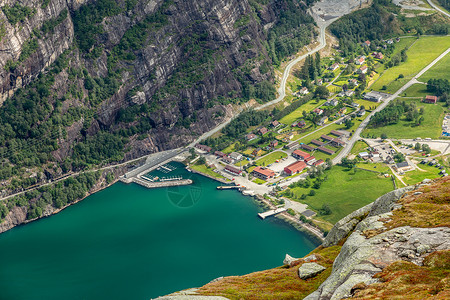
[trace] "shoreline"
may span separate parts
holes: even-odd
[[[297,230],[303,233],[305,233],[310,237],[316,240],[320,241],[320,245],[324,241],[325,237],[323,236],[323,232],[317,228],[318,231],[322,232],[322,236],[319,236],[318,233],[312,230],[298,219],[286,212],[281,213],[274,216],[293,226]],[[244,196],[250,197],[254,199],[261,207],[271,209],[276,209],[276,206],[275,206],[262,196],[258,194],[253,195],[246,195],[241,192],[240,193]],[[193,173],[195,173],[211,179],[225,184],[231,184],[234,182],[227,182],[219,178],[214,177],[196,170],[190,169],[187,165],[186,169]]]

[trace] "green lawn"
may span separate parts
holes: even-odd
[[[358,155],[358,153],[362,152],[367,151],[368,145],[365,141],[361,140],[358,140],[354,145],[351,151],[351,154]]]
[[[366,110],[371,110],[371,108],[375,108],[379,106],[382,103],[380,102],[374,102],[362,99],[357,99],[353,101],[361,105],[359,106],[364,106]]]
[[[275,162],[276,160],[287,157],[287,154],[283,152],[279,151],[275,151],[262,158],[261,158],[256,161],[256,165],[261,166],[266,166]]]
[[[432,179],[442,177],[439,175],[440,169],[433,166],[419,164],[418,167],[424,171],[417,170],[417,169],[412,171],[406,172],[405,173],[402,177],[403,180],[406,184],[411,185],[420,182],[425,179]]]
[[[406,121],[404,117],[396,124],[386,126],[377,128],[366,128],[363,132],[363,137],[380,137],[383,132],[390,138],[395,138],[404,139],[420,137],[423,138],[438,138],[441,134],[441,128],[444,115],[444,109],[441,102],[435,105],[422,103],[418,100],[406,100],[407,102],[412,101],[416,102],[418,108],[423,107],[425,110],[423,123],[419,126],[412,126],[410,122]]]
[[[426,85],[418,83],[416,84],[414,84],[405,91],[402,95],[402,96],[409,97],[418,97],[422,98],[431,93],[427,92]]]
[[[190,165],[190,168],[197,171],[211,176],[215,178],[225,179],[225,177],[213,171],[213,169],[209,168],[205,165],[201,164],[202,165],[193,164],[195,165]]]
[[[266,183],[267,182],[261,179],[257,178],[251,181],[257,184],[261,185]]]
[[[279,121],[280,123],[289,125],[293,123],[296,120],[302,117],[303,113],[303,111],[309,112],[313,110],[315,108],[327,101],[325,100],[311,100],[300,107],[291,113],[285,116],[280,120]]]
[[[364,206],[374,201],[380,196],[394,189],[392,179],[379,176],[372,172],[361,170],[353,170],[349,171],[339,166],[333,166],[332,170],[327,172],[328,180],[322,184],[321,188],[317,190],[315,196],[309,196],[303,200],[299,200],[302,194],[308,194],[311,189],[297,188],[292,189],[297,201],[307,204],[314,210],[318,211],[325,204],[330,207],[332,214],[328,215],[318,216],[319,219],[329,222],[334,224],[342,218],[355,210]]]
[[[423,82],[426,82],[430,79],[449,79],[450,77],[450,55],[448,54],[443,58],[431,68],[420,77],[419,80]]]
[[[385,71],[381,77],[370,87],[374,90],[380,91],[384,85],[388,86],[386,92],[393,93],[396,91],[422,69],[450,47],[450,37],[446,36],[425,36],[427,37],[422,37],[413,44],[407,52],[408,57],[407,61]],[[401,79],[397,79],[400,74],[405,76]],[[396,49],[403,49],[397,46]]]

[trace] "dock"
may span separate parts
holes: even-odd
[[[234,189],[239,189],[242,187],[240,186],[218,186],[217,189],[219,190]]]
[[[140,179],[142,178],[132,177],[134,178],[121,180],[122,182],[129,183],[133,182],[147,188],[152,188],[165,187],[176,186],[189,185],[193,183],[193,181],[189,179],[185,179],[173,181],[153,182],[146,180]]]
[[[270,210],[262,213],[258,213],[258,216],[262,219],[264,219],[270,216],[272,216],[283,212],[287,210],[286,208],[278,208],[274,210]]]

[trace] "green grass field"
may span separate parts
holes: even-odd
[[[307,204],[314,210],[318,211],[325,204],[330,207],[332,214],[328,215],[318,216],[317,218],[334,224],[342,218],[355,210],[364,206],[374,201],[380,196],[393,189],[392,179],[381,177],[372,172],[361,170],[355,170],[348,171],[342,167],[338,166],[334,166],[330,171],[326,173],[328,176],[328,180],[322,184],[321,188],[316,191],[316,196],[309,196],[303,200],[299,200],[302,194],[308,194],[311,189],[297,188],[292,189],[297,201]]]
[[[431,93],[427,92],[426,85],[418,83],[416,84],[414,84],[405,91],[402,95],[402,96],[409,97],[418,97],[422,98]]]
[[[315,100],[311,100],[300,107],[291,113],[283,117],[279,122],[283,124],[289,125],[293,123],[296,120],[302,117],[303,113],[303,111],[309,112],[313,110],[315,108],[327,101],[325,100],[318,100],[320,101]]]
[[[398,66],[387,69],[383,74],[371,87],[373,90],[382,91],[382,86],[387,86],[387,90],[384,92],[394,93],[422,69],[430,63],[447,49],[450,47],[450,37],[444,36],[426,36],[419,39],[411,46],[407,52],[408,58],[406,62],[402,63]],[[400,74],[405,76],[401,79],[397,79]],[[397,46],[395,50],[403,48]]]
[[[406,184],[411,185],[420,182],[425,179],[432,179],[442,177],[439,175],[440,169],[433,166],[419,164],[418,167],[424,171],[418,170],[417,169],[412,171],[406,172],[405,173],[402,177],[402,179]]]
[[[423,107],[425,110],[423,123],[419,126],[412,126],[411,122],[406,121],[404,117],[396,124],[386,126],[377,128],[366,128],[363,132],[363,137],[380,137],[383,132],[390,138],[396,138],[403,139],[420,137],[423,138],[440,138],[442,122],[445,114],[444,109],[441,102],[435,105],[422,103],[418,100],[405,100],[408,101],[412,101],[416,102],[418,108]]]
[[[419,80],[423,82],[427,82],[430,79],[449,79],[450,77],[450,55],[448,54],[443,58],[431,68],[420,77],[419,76]]]
[[[251,181],[257,184],[261,185],[266,183],[267,182],[261,179],[257,178]]]
[[[266,166],[275,162],[276,160],[287,157],[287,154],[283,152],[279,151],[275,151],[262,158],[261,158],[256,161],[256,165],[261,166]]]
[[[365,141],[361,140],[358,140],[354,145],[351,151],[351,154],[358,155],[358,153],[362,152],[367,151],[368,145]]]
[[[197,171],[211,176],[215,178],[223,179],[227,179],[225,177],[215,172],[210,168],[209,169],[206,165],[200,164],[202,165],[193,164],[195,165],[190,165],[190,168]]]

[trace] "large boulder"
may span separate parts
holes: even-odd
[[[314,277],[324,271],[326,268],[318,264],[313,262],[314,263],[305,263],[299,268],[298,273],[300,278],[303,279],[307,279],[313,277]]]
[[[299,259],[297,258],[292,257],[288,254],[286,254],[284,261],[283,259],[283,264],[286,265],[292,265],[290,264],[294,262]]]

